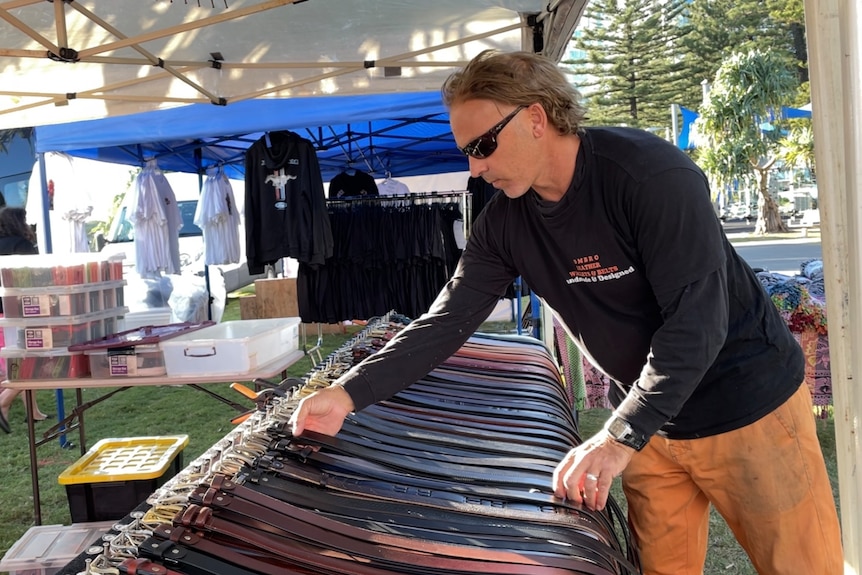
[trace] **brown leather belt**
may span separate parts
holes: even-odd
[[[211,556],[217,557],[229,563],[262,573],[271,573],[277,570],[281,571],[289,567],[279,558],[270,554],[259,553],[255,555],[247,552],[243,553],[233,548],[234,541],[219,541],[213,537],[206,537],[188,528],[163,524],[157,527],[153,533],[154,537],[173,542],[178,546],[189,548]],[[295,573],[304,573],[308,572],[303,570]]]
[[[354,525],[363,525],[371,529],[377,528],[409,537],[418,537],[463,544],[465,533],[471,543],[493,547],[497,541],[504,540],[504,546],[520,549],[525,547],[533,551],[583,557],[600,565],[608,562],[608,557],[594,549],[596,540],[602,540],[602,535],[581,525],[574,528],[563,521],[540,523],[528,516],[523,518],[495,516],[492,522],[477,519],[474,504],[471,512],[454,513],[451,506],[439,509],[427,506],[416,506],[399,491],[397,499],[376,500],[368,497],[342,493],[328,486],[324,489],[285,480],[273,475],[259,475],[243,484],[248,488]],[[620,554],[609,555],[616,561],[626,562]],[[435,496],[429,493],[426,498]]]
[[[220,481],[216,478],[211,488],[201,488],[191,497],[212,508],[190,505],[181,518],[182,524],[209,531],[232,533],[235,526],[240,525],[235,516],[240,515],[257,527],[258,537],[263,537],[269,546],[276,540],[296,541],[309,544],[324,543],[327,548],[385,566],[422,568],[424,573],[441,572],[542,574],[583,573],[593,575],[606,575],[614,572],[578,557],[567,557],[523,550],[514,551],[503,548],[487,549],[471,545],[456,545],[421,539],[411,539],[352,526],[284,502],[246,488],[231,481]],[[223,510],[231,513],[234,520],[229,522],[221,521],[220,514]]]
[[[119,572],[129,575],[185,575],[181,572],[169,569],[163,565],[151,561],[146,559],[134,558],[128,558],[118,565]]]

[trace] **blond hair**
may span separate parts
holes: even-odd
[[[569,82],[554,62],[545,57],[528,52],[511,52],[505,53],[494,50],[487,50],[480,53],[462,69],[449,76],[443,85],[441,91],[444,104],[449,107],[457,103],[475,99],[485,99],[516,106],[538,103],[544,108],[550,122],[562,134],[574,134],[580,131],[586,112],[580,101],[582,96]]]

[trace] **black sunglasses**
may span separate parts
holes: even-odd
[[[459,150],[466,155],[478,159],[483,159],[489,157],[497,148],[497,136],[503,129],[515,116],[518,112],[527,107],[524,105],[519,106],[488,131],[470,142]]]

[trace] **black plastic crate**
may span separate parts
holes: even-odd
[[[179,453],[170,466],[162,476],[150,479],[65,485],[70,509],[72,523],[105,521],[121,519],[146,499],[158,488],[182,469],[182,453]]]
[[[73,522],[91,522],[121,519],[151,495],[154,491],[179,472],[183,466],[182,450],[188,443],[188,435],[104,439],[100,441],[75,463],[66,469],[58,478],[59,483],[65,486],[71,515]]]

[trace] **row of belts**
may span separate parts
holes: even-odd
[[[117,556],[123,561],[92,561],[90,573],[185,573],[189,575],[268,573],[456,575],[477,574],[558,575],[630,575],[639,573],[638,558],[619,507],[611,500],[605,511],[591,511],[555,497],[551,488],[551,475],[558,461],[581,439],[555,362],[541,342],[518,336],[474,336],[453,357],[404,392],[348,417],[336,438],[310,432],[293,437],[287,420],[301,397],[330,383],[393,337],[404,324],[382,318],[304,377],[305,384],[269,402],[191,467],[191,475],[180,476],[151,497],[150,530],[132,557]]]

